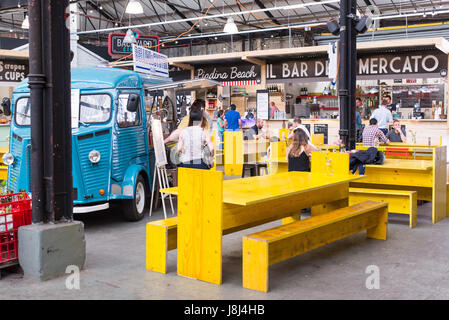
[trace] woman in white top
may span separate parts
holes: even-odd
[[[210,151],[210,157],[213,157],[214,151],[213,144],[208,130],[203,129],[201,125],[204,117],[201,104],[205,104],[203,100],[197,99],[190,109],[188,126],[182,130],[179,137],[178,148],[180,164],[177,166],[182,167],[200,169],[210,169],[211,166],[206,159],[209,155],[204,153],[206,145]]]

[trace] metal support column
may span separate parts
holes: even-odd
[[[40,223],[64,221],[71,221],[73,215],[71,137],[70,71],[70,43],[68,14],[69,0],[29,0],[30,38],[30,67],[29,84],[31,92],[31,180],[33,200],[33,223]]]
[[[340,129],[339,134],[341,139],[347,150],[351,150],[355,149],[356,135],[355,129],[356,117],[355,93],[356,89],[356,39],[357,33],[354,27],[354,21],[353,19],[356,15],[356,0],[342,0],[340,3],[340,61],[338,85],[338,91],[340,107]]]

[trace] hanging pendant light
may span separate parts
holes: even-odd
[[[372,94],[377,94],[379,91],[379,89],[375,87],[374,87],[370,89],[369,93]]]
[[[131,29],[128,29],[125,36],[123,40],[123,43],[130,44],[136,43],[137,42],[133,32]]]
[[[141,3],[137,0],[129,0],[125,12],[129,14],[141,14],[144,12]]]
[[[24,19],[21,27],[24,29],[29,29],[29,19],[27,14]]]
[[[228,17],[227,22],[223,30],[224,33],[234,34],[239,32],[238,29],[238,28],[234,21],[232,17]]]

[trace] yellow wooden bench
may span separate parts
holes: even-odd
[[[388,215],[387,204],[373,201],[369,201],[340,209],[303,220],[296,221],[291,223],[249,235],[243,238],[243,287],[264,292],[268,292],[268,272],[269,266],[296,256],[332,242],[362,231],[367,230],[367,238],[386,240]]]
[[[360,203],[369,200],[373,200],[388,203],[388,211],[393,213],[406,214],[410,215],[410,228],[415,227],[417,222],[417,192],[409,190],[394,190],[378,189],[356,188],[349,188],[349,205]]]
[[[162,273],[166,273],[166,268],[167,252],[176,249],[177,245],[177,229],[178,217],[173,217],[171,218],[154,221],[147,223],[146,230],[146,244],[147,248],[146,253],[146,269]]]

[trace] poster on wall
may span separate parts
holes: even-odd
[[[269,120],[269,91],[267,90],[257,90],[256,95],[257,116],[257,118],[265,120]]]

